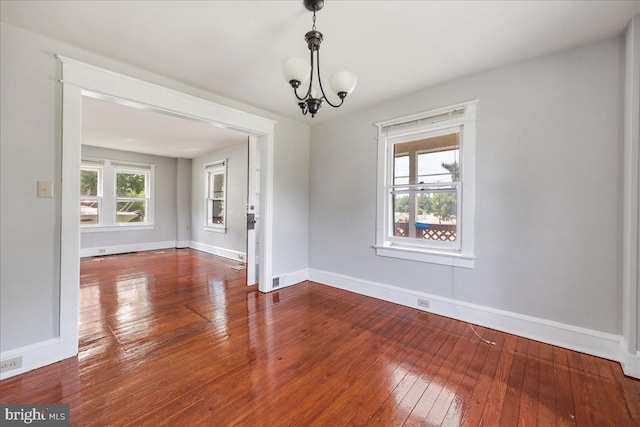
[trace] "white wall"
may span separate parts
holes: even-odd
[[[53,57],[42,51],[41,45],[30,37],[24,39],[14,31],[7,31],[5,23],[0,23],[2,30],[0,38],[0,170],[0,233],[0,352],[58,336],[59,300],[60,180],[61,88],[55,81],[59,76],[58,65]],[[36,184],[38,180],[54,181],[54,199],[36,199]]]
[[[622,85],[624,48],[622,36],[460,80],[406,96],[313,127],[310,157],[310,268],[502,310],[612,334],[621,334],[620,248],[622,140]],[[478,98],[476,177],[476,262],[473,270],[380,257],[374,255],[376,200],[376,122],[457,103]]]
[[[278,212],[273,219],[274,229],[278,230],[277,235],[274,231],[273,248],[274,253],[288,255],[273,265],[273,277],[281,277],[286,274],[299,271],[304,266],[305,271],[308,266],[308,258],[309,236],[308,230],[309,214],[309,145],[305,141],[309,134],[309,128],[302,126],[294,126],[280,127],[276,125],[276,136],[274,168],[277,172],[274,177],[274,186],[277,190],[274,194],[274,205]],[[296,279],[291,278],[281,279],[280,283],[296,283]],[[280,141],[298,141],[292,144],[284,144]]]
[[[243,144],[204,154],[192,159],[192,196],[191,221],[192,227],[191,240],[212,247],[241,253],[246,255],[246,215],[248,172],[248,144]],[[227,179],[225,208],[226,212],[226,233],[221,233],[205,229],[204,176],[205,164],[227,159]]]
[[[154,228],[150,230],[131,230],[104,232],[81,231],[81,253],[93,248],[101,248],[154,243],[161,242],[175,242],[177,237],[177,212],[178,208],[176,194],[177,170],[177,159],[132,152],[82,145],[82,156],[87,157],[143,163],[155,165],[153,192],[154,216]]]
[[[290,214],[278,202],[282,200],[295,200],[295,205],[303,207],[294,222],[274,221],[274,235],[273,268],[275,272],[305,269],[307,265],[308,203],[308,188],[297,183],[307,181],[308,150],[310,135],[309,126],[187,85],[23,30],[3,22],[0,26],[0,169],[0,191],[2,198],[0,209],[1,240],[0,257],[0,352],[11,350],[58,336],[60,273],[60,231],[61,133],[61,104],[60,63],[53,55],[59,54],[149,82],[157,84],[277,121],[275,128],[275,165],[297,164],[294,170],[274,169],[274,217],[279,218]],[[55,198],[51,199],[36,199],[36,183],[39,179],[54,181]]]
[[[177,161],[176,199],[177,201],[176,243],[177,247],[188,247],[191,236],[191,220],[192,184],[192,159],[180,158]]]

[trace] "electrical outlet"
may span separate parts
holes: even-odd
[[[100,249],[98,249],[98,254],[106,254],[106,249],[102,248]]]
[[[418,301],[418,305],[422,307],[429,308],[430,306],[430,301],[425,299],[420,299],[419,297]]]
[[[22,367],[22,356],[19,356],[11,359],[7,359],[0,362],[0,372],[4,373],[5,372],[20,368]]]

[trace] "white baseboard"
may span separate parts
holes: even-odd
[[[278,275],[274,275],[274,278],[279,278],[279,285],[272,290],[275,291],[284,287],[291,286],[307,280],[308,280],[308,276],[309,272],[307,268],[306,269],[300,270],[284,274]]]
[[[135,252],[164,249],[172,248],[176,247],[176,241],[163,241],[161,242],[153,242],[136,244],[120,245],[99,247],[87,248],[80,248],[80,258],[87,257]]]
[[[66,345],[61,338],[55,338],[0,353],[0,361],[22,356],[22,366],[18,368],[6,372],[0,373],[0,381],[12,377],[74,356],[78,353],[73,353],[73,349],[70,350],[70,346]]]
[[[628,351],[628,346],[624,338],[621,342],[621,358],[620,362],[622,366],[624,374],[628,376],[636,378],[640,378],[640,352],[636,352],[636,354],[633,354]]]
[[[176,241],[175,246],[177,248],[189,248],[190,246],[190,241]]]
[[[622,356],[627,353],[622,351],[622,340],[621,336],[529,316],[433,295],[329,272],[309,268],[308,280],[368,296],[475,324],[539,341],[623,363]],[[631,356],[631,360],[626,360],[630,372],[625,374],[636,377],[640,374],[640,357]],[[428,309],[418,305],[418,298],[428,300],[430,305]]]
[[[189,245],[192,249],[194,249],[211,254],[238,261],[245,262],[246,260],[246,253],[218,247],[198,242],[191,241]]]

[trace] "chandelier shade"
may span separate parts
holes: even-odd
[[[329,84],[333,92],[338,95],[342,92],[344,92],[348,94],[352,93],[356,86],[357,82],[357,77],[354,73],[347,71],[339,71],[332,74],[329,78]]]
[[[308,62],[300,58],[293,57],[282,60],[282,70],[285,78],[288,83],[292,81],[297,81],[303,84],[308,80],[311,72],[311,68]]]
[[[324,0],[303,0],[304,6],[313,13],[313,24],[311,30],[304,35],[310,54],[310,62],[297,58],[287,58],[282,61],[282,69],[285,80],[290,84],[298,101],[298,105],[303,115],[310,114],[313,118],[322,105],[326,103],[335,108],[340,107],[348,95],[354,91],[358,80],[354,73],[347,71],[339,71],[332,74],[329,79],[329,85],[331,89],[340,100],[333,103],[326,96],[320,74],[320,46],[324,37],[322,33],[316,30],[316,14],[324,5]],[[316,85],[322,96],[316,98]],[[308,81],[308,86],[304,88],[300,87]]]

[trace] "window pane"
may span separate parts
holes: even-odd
[[[116,193],[117,197],[146,197],[146,174],[140,173],[128,173],[118,172],[116,180]]]
[[[450,182],[459,181],[459,149],[418,154],[418,174],[417,183],[427,183]]]
[[[214,174],[213,185],[213,198],[222,198],[224,194],[224,174],[216,174],[215,176]]]
[[[457,196],[455,187],[446,189],[404,194],[393,194],[394,223],[394,237],[407,237],[421,239],[455,242],[457,238]],[[411,205],[415,207],[415,215],[410,215]]]
[[[416,238],[423,239],[455,242],[457,238],[457,198],[455,188],[431,193],[427,192],[417,194],[417,208],[418,212],[415,223],[416,231]]]
[[[81,225],[94,224],[99,224],[99,200],[81,200],[80,205]]]
[[[82,169],[81,173],[80,192],[81,196],[91,196],[98,197],[98,170],[86,170]]]
[[[208,224],[224,225],[224,201],[220,200],[208,200]]]
[[[409,155],[400,155],[395,157],[394,158],[394,185],[404,185],[409,184]],[[393,148],[397,148],[397,146]]]
[[[459,166],[460,132],[453,132],[448,134],[401,143],[394,144],[394,185],[430,183],[459,181]]]
[[[136,223],[145,222],[146,212],[146,201],[140,200],[117,200],[116,205],[116,223]]]
[[[394,226],[394,236],[399,237],[409,237],[409,216],[410,194],[397,194],[392,196],[393,200]]]

